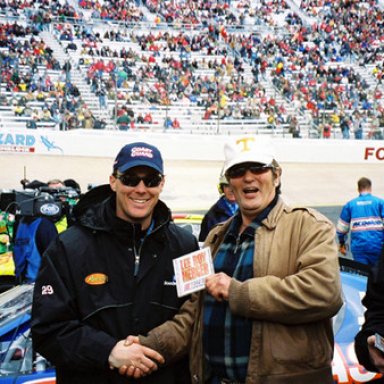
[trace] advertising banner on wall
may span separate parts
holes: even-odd
[[[229,140],[236,140],[237,136],[187,134],[175,134],[143,132],[98,131],[86,130],[62,131],[47,131],[43,129],[31,130],[0,130],[0,153],[25,153],[45,155],[83,156],[102,157],[113,157],[124,144],[137,141],[145,141],[157,146],[162,152],[165,160],[185,160],[222,161],[224,143]],[[326,163],[384,163],[384,141],[376,140],[335,140],[313,139],[295,139],[267,137],[273,144],[277,156],[281,162]],[[262,135],[244,135],[237,138],[244,141],[244,137],[252,137],[252,140],[266,140]]]

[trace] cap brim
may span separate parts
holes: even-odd
[[[131,161],[128,163],[119,167],[118,170],[121,173],[123,173],[132,168],[139,166],[145,166],[154,169],[160,173],[163,174],[163,170],[159,167],[155,165],[151,162],[142,160],[139,160],[135,161]]]
[[[129,169],[136,167],[147,167],[152,168],[159,172],[159,173],[163,174],[163,170],[159,167],[156,166],[156,165],[149,161],[137,160],[139,161],[130,161],[129,163],[125,164],[118,168],[118,171],[122,173],[126,172]]]
[[[245,152],[247,153],[242,153],[237,156],[233,159],[229,161],[224,164],[223,172],[226,173],[228,169],[234,166],[239,164],[248,162],[264,164],[265,165],[272,163],[274,157],[270,154],[261,154],[259,153],[256,157],[255,154],[250,152]]]

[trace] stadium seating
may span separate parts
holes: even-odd
[[[112,0],[97,2],[83,0],[53,4],[51,10],[43,0],[38,8],[5,3],[0,9],[0,128],[20,127],[63,130],[81,128],[119,129],[118,119],[123,110],[128,113],[130,124],[123,128],[176,134],[181,133],[224,134],[251,133],[300,138],[313,137],[324,138],[379,139],[383,136],[384,115],[382,75],[383,71],[383,12],[380,1],[349,2],[344,7],[337,1],[272,1],[230,0],[212,3],[201,0],[192,2],[147,0],[140,5],[133,1],[123,3]],[[176,129],[165,122],[177,118],[179,125]],[[144,116],[149,114],[151,121],[143,121]],[[357,37],[355,30],[363,31]]]

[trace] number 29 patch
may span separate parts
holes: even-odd
[[[43,285],[42,288],[42,295],[50,295],[54,294],[54,290],[52,286],[50,285]]]

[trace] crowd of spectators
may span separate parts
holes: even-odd
[[[82,101],[80,92],[76,85],[70,81],[69,73],[66,67],[67,63],[61,66],[58,60],[54,58],[53,52],[38,35],[38,31],[32,27],[21,25],[17,21],[10,23],[0,24],[0,71],[0,77],[2,85],[2,94],[0,100],[2,106],[12,106],[15,116],[27,118],[27,128],[36,128],[38,122],[51,122],[62,129],[83,127],[91,128],[90,124],[85,124],[86,118],[82,118],[83,114],[92,116],[91,111],[83,111],[86,107]]]
[[[291,9],[285,1],[199,1],[191,2],[146,0],[143,8],[132,1],[124,8],[122,1],[90,1],[82,0],[77,10],[69,5],[56,8],[54,14],[77,18],[85,11],[90,11],[95,18],[129,22],[149,21],[145,15],[153,15],[154,28],[130,28],[128,24],[120,27],[96,28],[89,24],[53,23],[53,30],[60,41],[72,43],[66,48],[78,50],[80,67],[86,68],[87,79],[99,103],[100,109],[110,107],[112,118],[127,121],[119,126],[130,130],[142,118],[132,105],[164,106],[181,105],[187,109],[191,106],[201,107],[201,120],[263,120],[272,130],[283,123],[294,137],[301,137],[300,126],[303,116],[325,139],[338,129],[344,138],[365,138],[362,127],[369,127],[368,138],[379,138],[383,120],[382,84],[383,64],[383,12],[377,1],[296,1],[300,14]],[[68,111],[76,116],[73,123],[67,125],[72,127],[84,122],[83,113],[77,118],[77,109],[86,109],[80,96],[71,95],[74,84],[60,80],[55,83],[49,77],[35,70],[24,74],[3,66],[2,59],[2,81],[8,90],[35,92],[34,87],[54,98],[57,105],[64,90],[66,106],[58,114],[66,116]],[[32,61],[30,68],[42,65],[49,69],[59,69],[51,53],[36,36],[36,31],[31,31]],[[1,32],[0,43],[8,47],[8,57],[24,47],[11,47],[13,33]],[[162,22],[166,22],[167,29],[155,27]],[[158,122],[169,128],[169,122]],[[51,117],[58,115],[54,111],[50,111]],[[46,4],[41,2],[40,8],[45,9]],[[29,55],[24,55],[22,60],[27,60]],[[0,30],[9,29],[9,24]]]
[[[141,9],[134,0],[111,0],[102,2],[96,1],[97,2],[86,0],[80,0],[79,4],[82,9],[92,10],[92,18],[99,18],[105,20],[115,20],[129,22],[133,23],[143,21],[144,17],[143,13]]]

